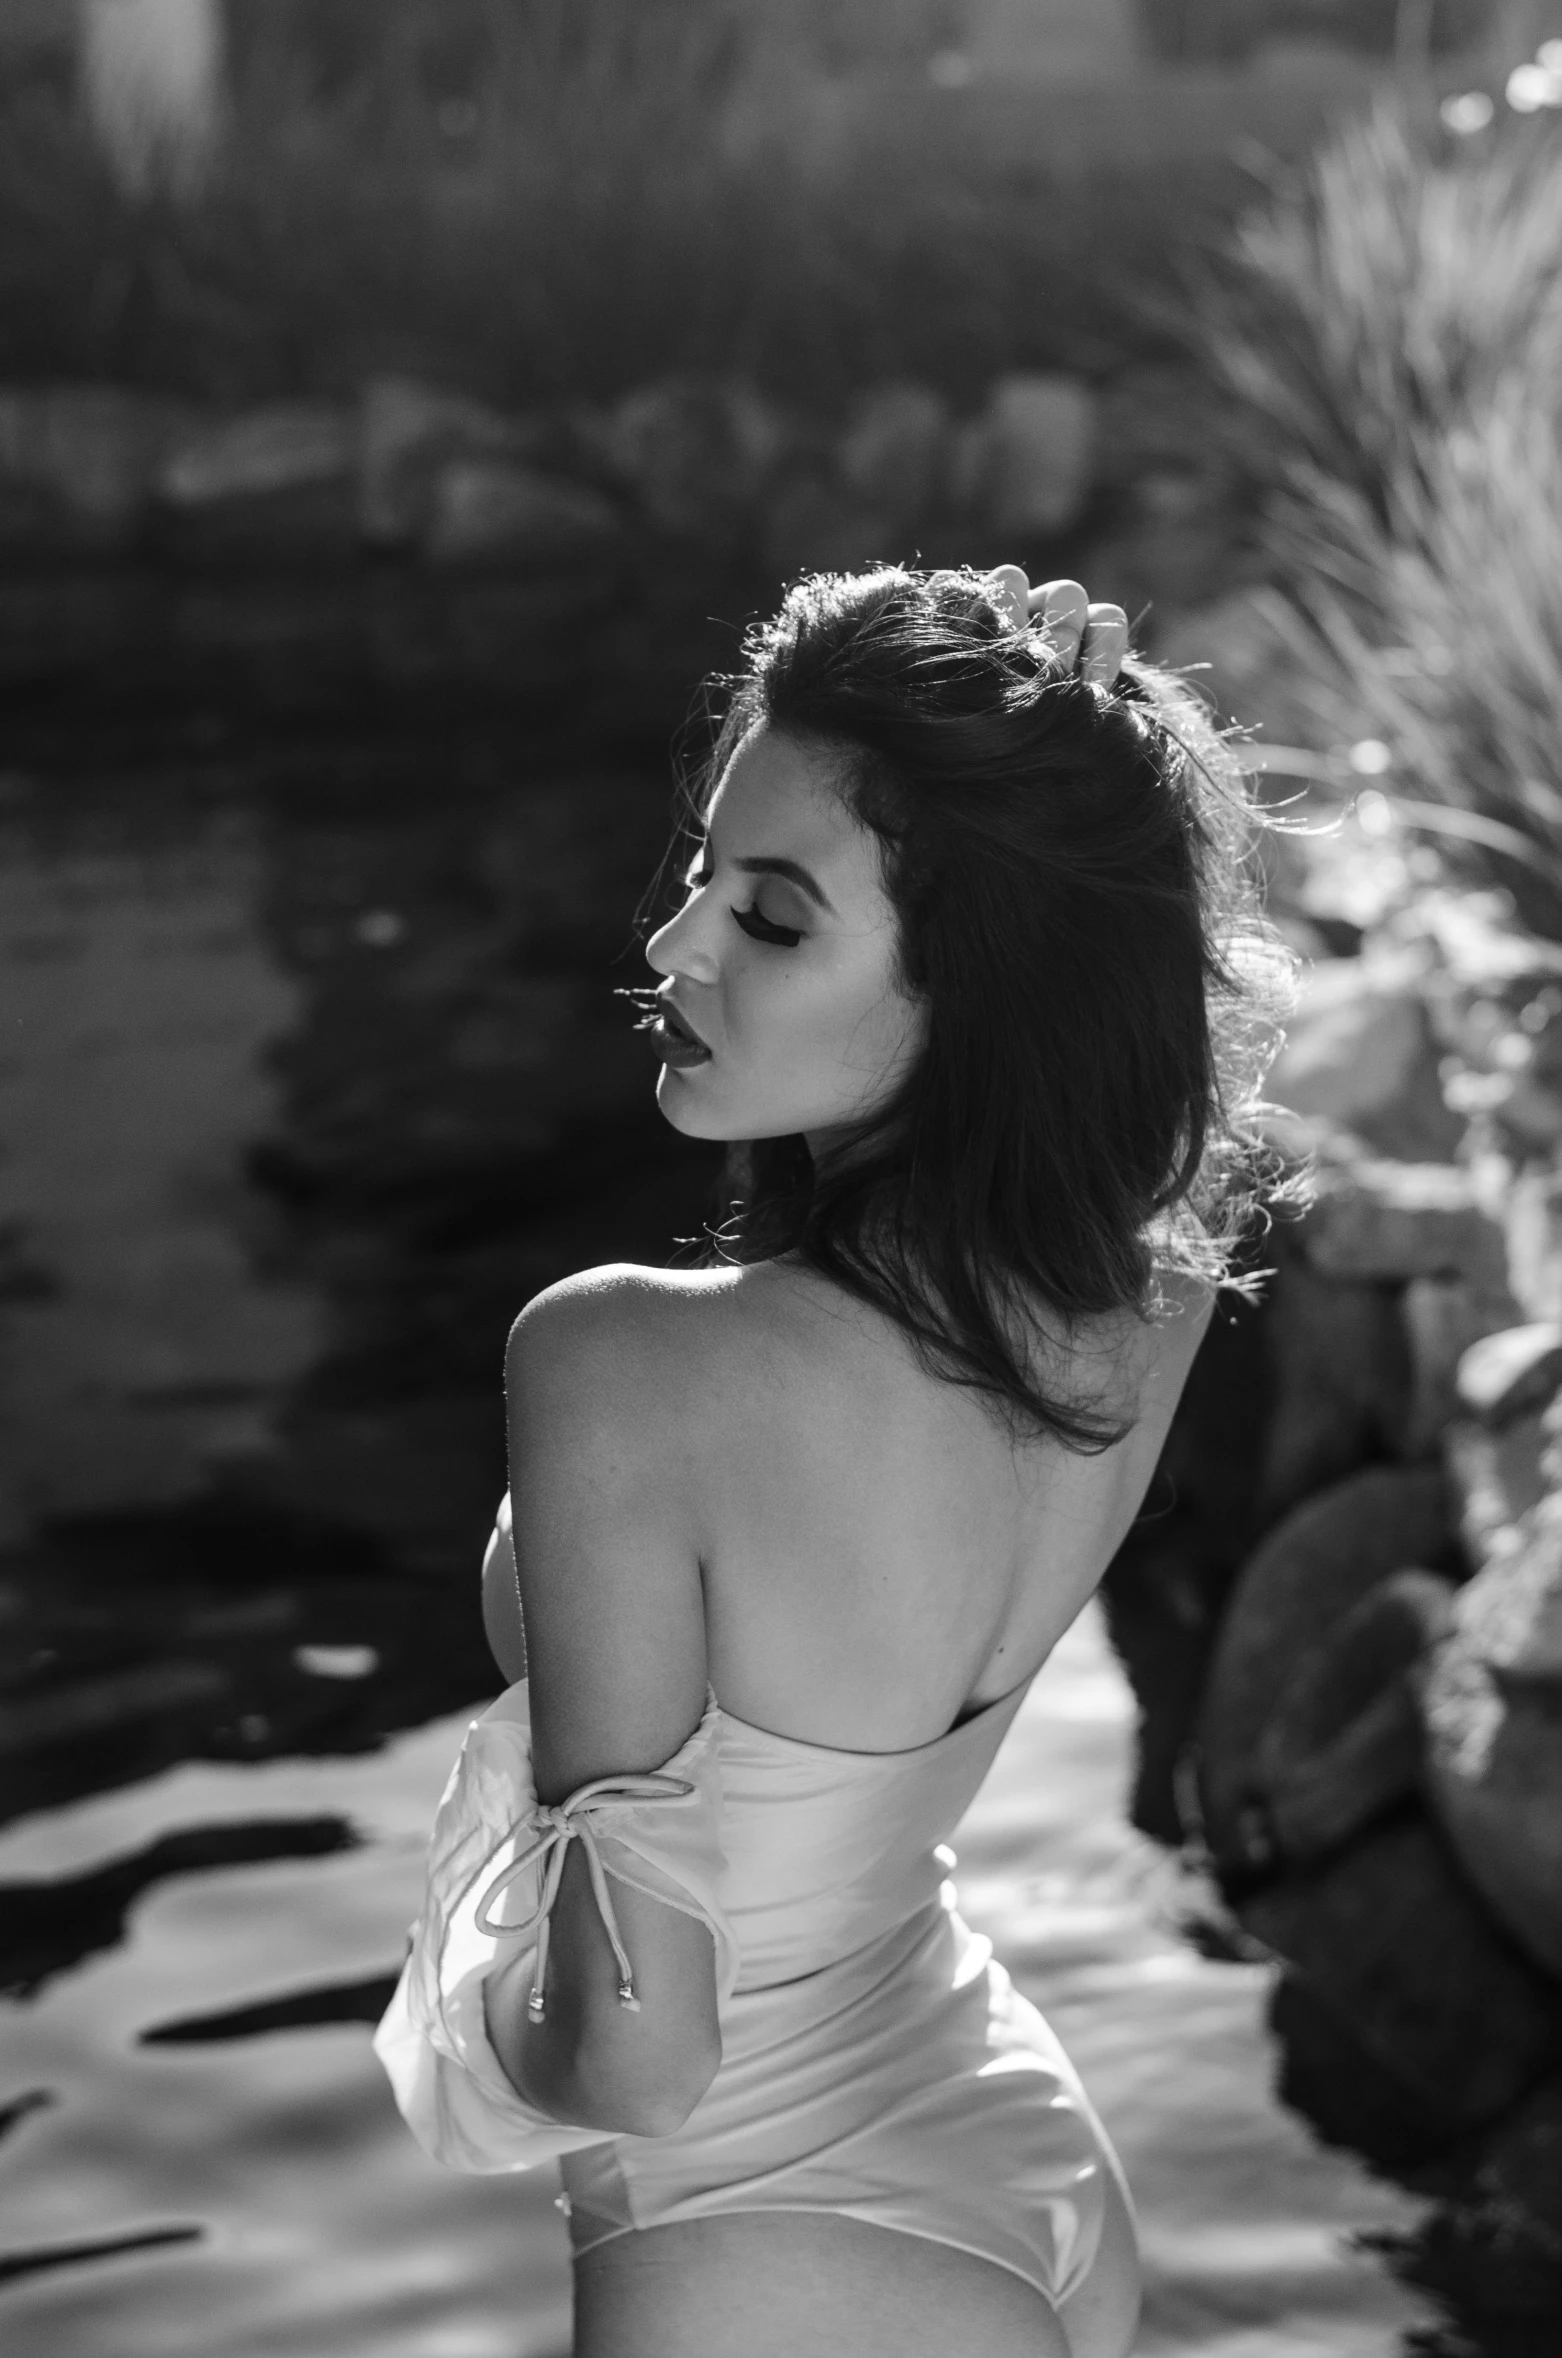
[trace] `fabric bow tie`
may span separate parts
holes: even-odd
[[[611,1832],[610,1824],[596,1825],[597,1817],[606,1817],[614,1805],[660,1803],[689,1799],[696,1789],[690,1782],[658,1772],[607,1776],[586,1783],[556,1806],[537,1804],[526,1822],[536,1835],[530,1846],[493,1880],[476,1909],[476,1926],[488,1936],[504,1938],[523,1936],[537,1928],[536,1954],[527,2011],[533,2022],[544,2018],[544,1987],[551,1917],[571,1840],[581,1841],[593,1892],[619,1968],[619,2001],[627,2010],[640,2011],[630,1964],[607,1887],[607,1875],[598,1846],[598,1834]],[[545,1861],[538,1906],[522,1924],[495,1923],[492,1908],[508,1886],[540,1861]]]

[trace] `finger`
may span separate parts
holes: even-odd
[[[1030,592],[1028,603],[1031,616],[1038,621],[1065,667],[1072,668],[1078,656],[1089,614],[1089,601],[1084,587],[1076,581],[1065,579],[1045,583]]]
[[[995,567],[989,577],[995,585],[995,604],[1014,629],[1024,629],[1028,615],[1029,583],[1025,569],[1015,564],[1006,564]]]
[[[1129,627],[1125,611],[1118,605],[1094,602],[1090,607],[1081,646],[1080,669],[1086,679],[1110,689],[1120,673],[1128,649]]]

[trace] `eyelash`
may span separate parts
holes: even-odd
[[[735,907],[730,912],[738,926],[751,938],[771,946],[789,948],[797,946],[803,937],[801,931],[780,926],[765,918],[755,905],[744,909]],[[704,889],[712,880],[713,871],[690,874],[685,880],[690,891]]]

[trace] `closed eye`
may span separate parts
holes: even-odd
[[[774,946],[790,948],[796,946],[803,939],[801,929],[785,927],[766,917],[755,903],[743,908],[733,907],[731,914],[741,930],[754,939]],[[692,892],[705,889],[713,881],[714,869],[691,867],[685,878],[686,888]]]
[[[760,941],[789,948],[797,945],[802,939],[801,930],[781,926],[766,918],[755,905],[745,909],[733,908],[731,914],[741,930]]]

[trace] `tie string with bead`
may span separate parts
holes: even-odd
[[[544,2018],[544,1986],[551,1917],[571,1840],[579,1840],[584,1851],[593,1893],[619,1968],[619,2003],[629,2011],[639,2011],[631,1964],[619,1930],[598,1845],[598,1834],[612,1829],[593,1825],[593,1814],[614,1803],[662,1803],[688,1799],[696,1790],[690,1782],[658,1772],[603,1777],[581,1786],[559,1806],[537,1805],[528,1823],[539,1831],[530,1846],[493,1880],[476,1910],[477,1929],[493,1937],[514,1938],[537,1929],[537,1946],[527,2012],[534,2023]],[[545,1860],[538,1908],[522,1923],[512,1925],[493,1921],[492,1908],[507,1887],[535,1865]]]

